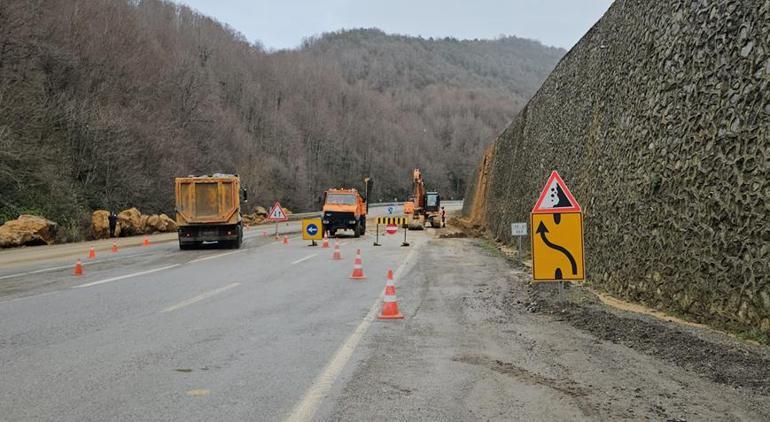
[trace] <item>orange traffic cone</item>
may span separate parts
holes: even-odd
[[[391,270],[389,270],[385,289],[382,311],[378,317],[380,319],[404,319],[398,308],[395,285],[393,279],[393,275]]]
[[[111,248],[112,253],[117,253],[118,251],[118,247],[116,243],[114,242],[112,245],[112,250]]]
[[[283,239],[283,244],[286,245],[288,244],[288,236],[285,235]]]
[[[329,248],[329,244],[328,239],[324,234],[322,248]]]
[[[83,274],[83,268],[82,263],[80,259],[79,258],[76,262],[76,263],[73,274],[76,276],[82,276]]]
[[[367,279],[363,271],[361,254],[360,249],[357,249],[356,256],[354,263],[353,271],[350,277],[352,279]]]
[[[90,247],[89,252],[88,259],[95,259],[96,257],[95,251],[94,247]]]
[[[333,254],[332,259],[335,260],[342,260],[342,258],[338,242],[335,241],[334,251]]]
[[[149,246],[150,244],[150,243],[149,239],[147,235],[145,235],[144,238],[143,242],[143,246]]]

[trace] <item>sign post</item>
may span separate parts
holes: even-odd
[[[512,236],[516,236],[517,240],[517,255],[519,264],[522,264],[523,261],[522,256],[522,237],[527,236],[527,225],[526,221],[521,223],[511,223],[511,232]]]
[[[553,170],[535,206],[531,212],[531,225],[533,233],[531,237],[533,281],[538,282],[554,281],[559,282],[566,281],[575,282],[584,281],[585,277],[583,227],[582,209],[557,172]]]
[[[275,230],[275,239],[279,240],[278,225],[279,222],[288,221],[288,217],[286,215],[279,202],[277,201],[271,209],[268,215],[268,219],[276,223]]]

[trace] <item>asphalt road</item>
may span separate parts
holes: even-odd
[[[364,238],[340,238],[343,261],[331,260],[332,251],[299,239],[297,222],[279,225],[281,232],[291,233],[288,246],[263,235],[275,229],[268,225],[250,230],[243,248],[180,251],[174,241],[124,248],[117,254],[99,252],[82,277],[71,276],[73,250],[85,257],[89,243],[0,253],[0,421],[201,421],[288,420],[292,421],[643,420],[770,420],[770,354],[765,346],[750,346],[726,335],[697,327],[681,327],[650,317],[607,308],[579,288],[555,295],[551,285],[529,286],[529,270],[514,266],[486,241],[446,236],[452,229],[407,232],[411,247],[401,247],[402,233],[379,239],[383,246],[373,247],[373,224]],[[405,320],[378,321],[387,269],[395,270],[399,304]],[[350,280],[356,248],[362,251],[366,281]],[[27,258],[7,265],[9,255]],[[386,213],[382,207],[371,212],[372,216]]]
[[[373,247],[373,223],[366,237],[340,239],[343,261],[332,261],[332,248],[313,247],[299,238],[299,222],[280,223],[280,233],[291,233],[288,246],[272,239],[273,226],[259,226],[248,231],[242,250],[219,249],[214,245],[204,250],[180,251],[174,241],[124,248],[117,254],[99,251],[95,260],[85,260],[85,276],[71,276],[74,256],[85,258],[89,243],[8,252],[0,270],[0,420],[100,420],[278,420],[292,416],[299,420],[311,418],[337,376],[351,356],[343,346],[359,339],[372,320],[372,311],[379,308],[388,268],[403,273],[432,232],[409,232],[410,248],[401,247],[402,234],[381,238],[382,247]],[[356,249],[361,249],[367,281],[349,280]],[[369,216],[386,215],[386,207],[373,208]],[[25,257],[14,261],[7,256]]]

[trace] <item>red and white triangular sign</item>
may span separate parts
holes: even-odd
[[[539,198],[531,212],[534,213],[553,213],[582,212],[581,208],[560,176],[555,169],[551,174]]]
[[[269,212],[268,219],[275,222],[282,221],[287,221],[288,217],[286,215],[279,202],[276,202]]]

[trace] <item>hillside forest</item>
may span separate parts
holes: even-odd
[[[0,0],[0,220],[12,219],[25,212],[56,220],[71,239],[80,237],[93,209],[121,210],[134,205],[146,213],[163,212],[173,215],[173,177],[192,174],[238,173],[254,204],[268,205],[277,200],[298,211],[317,209],[320,195],[327,187],[358,186],[366,175],[375,179],[374,200],[408,197],[412,167],[422,168],[429,189],[437,189],[446,197],[462,197],[467,177],[484,149],[524,105],[565,52],[534,41],[512,37],[484,40],[430,39],[386,34],[376,29],[343,30],[311,37],[294,50],[269,51],[231,28],[184,6],[164,0]]]

